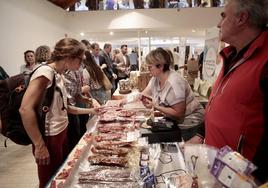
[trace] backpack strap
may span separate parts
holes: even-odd
[[[53,69],[53,75],[54,73],[52,84],[49,88],[46,89],[45,94],[42,101],[42,105],[41,103],[38,108],[36,113],[39,118],[38,119],[38,123],[39,129],[42,135],[44,136],[45,130],[45,126],[46,116],[47,112],[49,112],[52,101],[54,97],[54,93],[56,89],[56,81],[55,74],[56,74]],[[43,65],[42,65],[38,67],[30,74],[30,78],[32,76],[33,72]],[[44,65],[47,66],[49,65]]]

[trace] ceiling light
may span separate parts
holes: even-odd
[[[81,36],[85,36],[85,35],[82,31],[80,34]]]
[[[108,34],[113,35],[114,35],[114,33],[112,31]]]
[[[195,32],[197,31],[194,29],[192,29],[193,34]]]

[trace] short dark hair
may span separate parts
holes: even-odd
[[[30,52],[33,53],[35,52],[32,50],[28,50],[24,52],[24,56],[26,56],[26,54]]]
[[[109,43],[105,43],[103,48],[105,49],[110,47],[113,46]]]
[[[86,46],[90,45],[90,42],[88,40],[84,39],[80,41],[82,42],[81,43],[85,44]]]
[[[26,58],[27,53],[33,53],[34,55],[34,51],[32,50],[26,50],[24,53],[24,59],[27,64],[29,63],[27,61]]]
[[[123,47],[128,47],[126,46],[128,45],[125,44],[121,45],[121,49],[125,48]]]
[[[92,43],[91,46],[92,49],[95,49],[97,45],[99,48],[99,44],[97,43]]]

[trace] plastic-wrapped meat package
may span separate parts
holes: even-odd
[[[97,166],[92,166],[86,171],[80,172],[79,175],[79,184],[84,184],[88,186],[91,186],[98,185],[98,187],[127,187],[138,187],[138,174],[135,170],[127,168],[117,167]]]
[[[200,187],[214,187],[216,182],[215,178],[211,175],[210,170],[211,167],[214,161],[217,151],[217,149],[203,144],[198,145],[198,144],[193,145],[189,144],[186,144],[184,150],[184,156],[185,160],[186,168],[193,179],[192,186],[196,184]]]

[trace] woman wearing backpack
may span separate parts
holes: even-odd
[[[20,109],[20,113],[22,118],[23,124],[27,133],[31,139],[33,144],[33,153],[38,167],[39,187],[43,188],[64,161],[68,153],[68,145],[67,134],[68,118],[67,113],[80,114],[84,114],[95,113],[94,109],[79,108],[72,106],[67,106],[67,93],[63,81],[63,73],[67,70],[78,70],[84,57],[84,46],[77,40],[69,38],[65,38],[57,42],[54,50],[51,55],[51,58],[47,65],[44,65],[38,68],[33,74],[28,87],[24,95]],[[44,133],[38,129],[38,118],[35,110],[41,102],[47,88],[49,88],[52,84],[54,78],[56,82],[52,103],[46,115]]]

